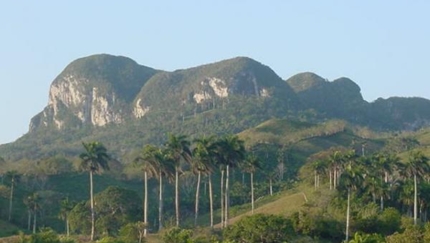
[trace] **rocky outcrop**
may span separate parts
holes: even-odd
[[[147,80],[156,72],[156,70],[139,65],[129,58],[101,54],[79,59],[68,65],[65,69],[53,82],[50,87],[48,104],[44,111],[35,116],[30,123],[30,131],[45,127],[53,127],[57,129],[62,129],[68,127],[79,127],[85,124],[89,124],[93,126],[104,126],[111,123],[118,124],[122,122],[130,116],[131,110],[130,106],[133,99]],[[145,113],[141,111],[137,113],[141,116]]]

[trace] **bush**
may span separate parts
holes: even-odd
[[[163,242],[168,243],[191,243],[195,242],[192,240],[192,234],[193,234],[191,230],[183,229],[182,229],[178,227],[174,227],[164,232],[164,234],[162,236]]]
[[[276,215],[272,215],[256,214],[256,215],[244,217],[239,221],[233,225],[230,226],[224,230],[224,240],[236,241],[246,243],[260,242],[269,243],[275,243],[282,242],[286,241],[294,236],[294,232],[291,221],[283,217]]]

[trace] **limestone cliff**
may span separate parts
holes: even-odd
[[[54,127],[58,129],[62,129],[66,127],[78,127],[84,124],[89,124],[95,126],[103,126],[110,123],[122,123],[130,114],[130,104],[143,85],[152,75],[156,73],[156,70],[139,65],[129,58],[106,55],[96,55],[79,59],[68,65],[65,69],[53,82],[50,87],[48,104],[43,111],[33,118],[30,125],[30,131],[43,127]]]

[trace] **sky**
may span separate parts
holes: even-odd
[[[47,105],[49,88],[52,81],[70,62],[78,58],[94,54],[105,53],[130,57],[141,65],[169,71],[191,67],[239,56],[247,56],[269,66],[284,79],[300,72],[310,71],[330,80],[347,76],[360,86],[364,99],[370,102],[380,97],[385,98],[396,96],[430,98],[428,73],[430,66],[430,1],[425,0],[403,1],[388,0],[374,1],[296,1],[282,0],[260,1],[253,0],[181,1],[85,1],[81,0],[67,1],[14,1],[0,0],[0,144],[12,142],[27,132],[30,119]]]

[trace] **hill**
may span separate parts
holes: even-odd
[[[238,57],[200,66],[168,72],[140,65],[126,57],[103,54],[84,57],[72,62],[52,82],[49,92],[49,101],[44,110],[31,119],[29,132],[15,142],[0,146],[0,155],[8,160],[35,159],[60,154],[71,156],[78,154],[82,141],[97,140],[102,142],[119,158],[131,151],[147,143],[160,144],[165,141],[167,132],[185,134],[193,137],[209,134],[239,133],[272,118],[298,120],[315,124],[322,123],[334,119],[384,132],[421,129],[430,123],[429,100],[418,98],[399,98],[379,99],[371,103],[363,100],[359,86],[348,78],[340,78],[333,81],[329,81],[312,73],[300,73],[284,81],[269,67],[250,58]]]

